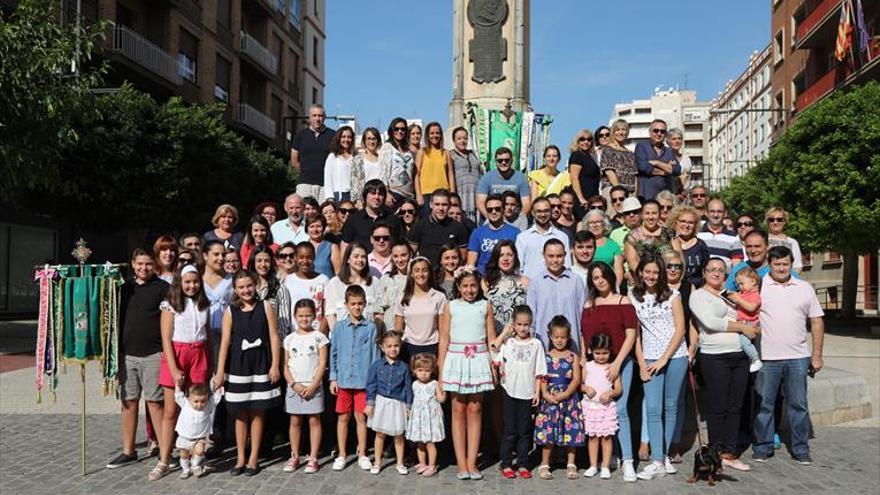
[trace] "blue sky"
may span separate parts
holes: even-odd
[[[578,0],[537,0],[531,2],[531,105],[537,112],[553,114],[554,122],[551,132],[553,142],[564,146],[580,127],[594,128],[608,120],[614,103],[649,97],[654,87],[659,85],[695,89],[700,100],[709,100],[744,69],[751,51],[763,49],[770,39],[770,2],[766,0],[717,1],[673,0],[658,2],[623,0],[601,2]],[[425,0],[407,1],[373,0],[369,2],[327,0],[326,84],[325,103],[328,114],[356,114],[362,129],[368,125],[380,125],[383,131],[394,116],[438,120],[446,126],[451,89],[452,0]]]

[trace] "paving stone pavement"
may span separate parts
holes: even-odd
[[[384,494],[431,495],[459,494],[463,491],[476,494],[493,493],[530,494],[575,490],[592,494],[663,493],[769,494],[798,493],[877,494],[880,483],[880,430],[873,428],[819,428],[812,442],[814,465],[807,467],[796,465],[783,450],[767,464],[754,464],[751,473],[726,472],[731,475],[711,490],[704,483],[689,486],[685,481],[689,461],[682,465],[680,474],[648,481],[624,483],[617,472],[611,481],[581,478],[575,481],[566,480],[561,469],[553,481],[527,480],[506,480],[500,477],[496,465],[484,467],[485,480],[461,482],[455,478],[455,469],[448,467],[432,478],[398,475],[390,463],[379,476],[372,476],[351,465],[343,472],[332,472],[328,459],[321,459],[322,469],[315,475],[282,473],[286,446],[277,447],[277,457],[255,477],[232,477],[224,472],[215,472],[201,479],[179,480],[176,472],[157,482],[147,482],[147,474],[154,464],[154,459],[143,460],[135,465],[113,470],[104,469],[104,464],[118,453],[120,424],[118,415],[90,415],[87,420],[88,442],[88,476],[80,477],[79,415],[20,415],[0,414],[0,493],[7,495],[50,494],[210,494],[308,494],[335,495],[380,493]],[[230,466],[227,459],[217,467],[224,470]]]

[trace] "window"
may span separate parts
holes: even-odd
[[[178,69],[180,76],[189,81],[194,83],[196,82],[197,68],[198,40],[186,30],[181,29],[180,31],[178,59],[179,69]]]
[[[282,52],[283,44],[282,39],[273,33],[271,36],[270,41],[271,45],[270,46],[271,53],[275,56],[277,61],[276,68],[276,72],[279,74],[283,74],[282,65]]]
[[[785,113],[780,110],[784,108],[783,94],[781,91],[774,96],[775,109],[773,113],[774,117],[774,127],[779,127],[783,125],[785,121]]]
[[[775,34],[773,44],[773,58],[774,64],[778,64],[782,62],[784,58],[784,51],[783,34],[782,29]]]
[[[318,4],[319,0],[312,0],[314,16],[317,18],[319,17],[319,6]]]
[[[315,104],[320,103],[320,102],[318,98],[318,89],[314,87],[312,89],[312,102],[310,103]]]
[[[301,0],[290,0],[288,7],[288,20],[291,26],[298,30],[301,30],[300,13],[300,8]]]
[[[842,258],[840,254],[836,252],[830,251],[825,253],[825,260],[824,258],[825,263],[840,263],[842,262]]]
[[[632,111],[631,109],[626,109],[628,110],[622,110],[618,112],[618,116],[621,116],[630,115]]]
[[[217,54],[216,61],[214,95],[217,99],[228,103],[228,94],[230,87],[230,81],[231,63]]]
[[[316,69],[319,65],[319,41],[317,37],[313,37],[313,64]]]
[[[297,53],[290,49],[288,52],[289,55],[288,60],[288,84],[294,88],[299,88],[299,57]]]
[[[231,29],[231,11],[230,6],[231,0],[217,0],[217,20],[218,26],[222,26],[228,30]]]
[[[283,14],[285,11],[285,0],[275,0],[275,9]]]
[[[273,94],[271,97],[271,106],[270,110],[271,114],[271,118],[276,122],[275,129],[276,133],[279,137],[283,132],[283,126],[281,125],[282,119],[282,109],[283,107],[282,100]]]
[[[812,253],[808,251],[802,253],[802,261],[804,268],[806,268],[812,265]]]
[[[635,110],[635,114],[650,114],[651,112],[651,108],[636,108]]]

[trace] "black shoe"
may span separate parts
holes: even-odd
[[[803,454],[796,455],[792,458],[799,464],[804,466],[808,466],[812,465],[813,461],[811,457],[807,452]]]
[[[245,472],[245,466],[236,466],[231,469],[230,468],[229,474],[232,476],[238,476]]]
[[[137,462],[138,458],[136,453],[129,454],[121,453],[121,454],[108,463],[106,466],[109,469],[113,469],[121,467]]]
[[[244,471],[244,475],[247,476],[253,476],[259,473],[259,467],[245,467]]]

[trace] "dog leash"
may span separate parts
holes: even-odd
[[[697,425],[697,435],[701,446],[707,446],[702,437],[701,429],[702,419],[700,414],[698,405],[697,401],[696,388],[696,383],[694,374],[692,369],[689,365],[688,369],[688,373],[689,381],[693,399]]]

